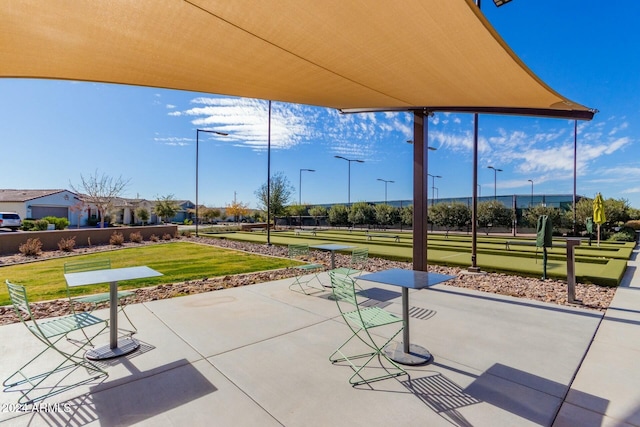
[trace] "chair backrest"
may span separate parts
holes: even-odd
[[[329,273],[331,281],[333,295],[339,308],[341,308],[339,302],[345,302],[358,307],[357,296],[355,288],[355,282],[350,276],[337,273],[331,270]]]
[[[357,265],[366,264],[368,260],[369,249],[367,248],[355,248],[352,252],[352,257],[351,261],[352,265]]]
[[[106,258],[99,259],[85,261],[68,262],[64,264],[64,273],[70,273],[87,271],[107,269],[111,269],[111,264],[110,259]]]
[[[7,278],[6,283],[10,299],[15,310],[20,320],[24,323],[29,320],[33,319],[32,313],[30,309],[26,293],[26,290],[24,286],[10,283]]]
[[[289,258],[293,258],[301,256],[305,256],[309,255],[309,248],[308,244],[290,244],[288,246]]]

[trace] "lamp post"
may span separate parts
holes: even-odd
[[[211,130],[203,129],[197,129],[196,136],[196,162],[195,169],[196,175],[195,200],[195,211],[196,215],[195,221],[196,225],[195,230],[196,237],[198,237],[199,209],[198,192],[199,161],[199,133],[202,132],[216,134],[222,136],[228,136],[228,134],[223,132]]]
[[[394,181],[392,180],[387,180],[378,178],[377,180],[385,183],[385,204],[387,204],[387,184],[390,183],[394,183]]]
[[[480,269],[477,265],[477,207],[478,199],[477,188],[479,188],[478,179],[478,138],[479,134],[478,130],[479,114],[474,112],[473,128],[474,126],[473,143],[473,177],[472,212],[472,231],[471,266],[467,270],[474,273],[479,273]],[[499,7],[512,0],[493,0],[496,7]],[[481,9],[481,0],[476,0],[477,9]]]
[[[342,156],[340,156],[336,155],[335,158],[342,159],[348,162],[348,203],[349,207],[351,206],[350,199],[350,168],[351,162],[365,163],[364,162],[364,160],[356,159],[348,159]]]
[[[431,204],[432,208],[434,204],[435,192],[435,179],[437,178],[441,178],[443,177],[438,175],[426,174],[431,177],[432,177],[432,202]]]
[[[301,194],[302,172],[305,171],[311,172],[315,172],[315,170],[311,169],[300,169],[299,188],[299,205],[301,205]]]
[[[489,169],[493,169],[494,173],[494,200],[498,199],[497,198],[497,172],[502,172],[503,170],[492,166],[488,166]]]
[[[533,193],[534,195],[533,187],[534,183],[533,180],[530,179],[527,181],[531,183],[531,193],[530,206],[529,205],[530,209],[533,205]]]

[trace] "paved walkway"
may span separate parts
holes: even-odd
[[[48,399],[48,406],[26,408],[33,412],[15,412],[16,393],[0,393],[0,424],[10,426],[70,425],[77,426],[147,425],[152,426],[279,426],[377,425],[428,426],[640,426],[640,371],[635,365],[640,359],[640,282],[636,261],[632,259],[624,286],[619,290],[606,314],[440,285],[410,293],[412,342],[428,348],[434,355],[434,363],[409,369],[411,381],[406,377],[374,382],[370,386],[352,387],[347,383],[352,370],[347,366],[330,364],[327,357],[349,335],[326,291],[310,297],[289,290],[290,279],[129,306],[128,311],[139,329],[140,350],[105,364],[109,378]],[[23,324],[0,326],[0,378],[6,378],[21,362],[37,352],[43,345],[25,333]],[[401,313],[400,290],[367,282],[363,283],[389,312]]]

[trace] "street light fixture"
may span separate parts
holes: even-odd
[[[502,172],[503,170],[492,166],[488,166],[489,169],[493,169],[494,171],[494,200],[498,199],[497,198],[497,172]]]
[[[299,188],[299,205],[302,205],[301,200],[301,194],[302,172],[305,171],[311,172],[315,172],[315,170],[311,169],[300,169]]]
[[[432,208],[434,204],[435,192],[435,179],[437,178],[441,178],[443,177],[438,175],[426,174],[431,177],[432,177],[432,204],[431,202]]]
[[[427,146],[427,149],[431,151],[436,151],[437,149],[437,147],[429,146]],[[409,144],[413,144],[414,141],[412,140],[407,140],[406,142]]]
[[[388,183],[392,183],[396,182],[392,180],[387,180],[378,178],[377,180],[385,183],[385,204],[387,204],[387,185]]]
[[[529,179],[528,178],[528,182],[532,183],[531,184],[531,193],[530,206],[529,205],[530,209],[533,205],[533,193],[534,195],[533,187],[534,183],[533,180]]]
[[[349,207],[351,206],[350,199],[350,168],[351,162],[365,163],[364,162],[364,160],[354,159],[349,159],[342,156],[335,155],[334,157],[340,159],[342,159],[348,162],[348,203]]]
[[[195,200],[195,221],[196,225],[195,230],[196,237],[198,237],[199,210],[198,191],[199,162],[199,133],[202,132],[216,134],[222,136],[228,136],[228,133],[213,130],[201,129],[197,129],[196,136],[196,171],[196,182],[195,193],[196,191]]]

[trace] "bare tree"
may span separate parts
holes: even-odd
[[[73,190],[85,204],[94,205],[98,210],[100,218],[100,227],[103,228],[105,216],[110,212],[113,207],[114,201],[116,198],[120,197],[130,180],[123,180],[122,177],[114,178],[105,174],[99,174],[97,169],[94,174],[87,177],[81,176],[81,185],[77,187],[70,183],[70,185]]]

